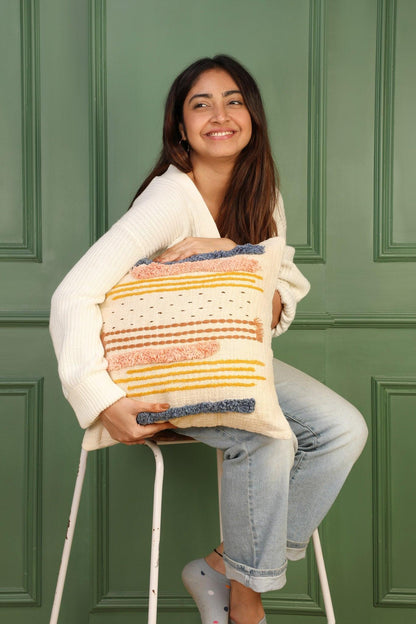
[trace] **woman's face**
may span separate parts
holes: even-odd
[[[250,140],[252,131],[251,117],[244,101],[242,94],[234,81],[226,71],[219,69],[212,69],[201,74],[187,95],[183,107],[183,122],[180,127],[182,138],[186,138],[191,148],[191,158],[194,166],[198,160],[211,161],[220,159],[228,161],[234,161]]]

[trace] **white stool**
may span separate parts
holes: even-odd
[[[158,584],[159,570],[159,554],[162,496],[164,468],[163,455],[158,445],[163,444],[196,442],[191,439],[174,439],[168,441],[160,440],[156,442],[148,440],[144,443],[153,451],[156,466],[154,488],[152,533],[149,592],[148,624],[156,624],[157,618]],[[57,624],[59,615],[63,591],[75,528],[81,494],[85,475],[88,451],[82,449],[65,540],[49,624]],[[335,618],[319,535],[318,528],[312,534],[316,561],[328,624],[335,624]],[[221,483],[223,455],[222,451],[217,450],[217,466],[219,502],[221,499]],[[222,539],[221,512],[221,504],[219,504],[221,541]]]

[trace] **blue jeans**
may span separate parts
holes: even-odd
[[[322,384],[304,373],[278,360],[274,360],[275,383],[280,405],[294,433],[293,440],[281,440],[241,430],[224,427],[176,429],[177,433],[187,435],[224,452],[221,505],[224,542],[224,559],[227,576],[258,592],[280,589],[285,584],[287,560],[303,559],[311,534],[325,516],[338,494],[348,474],[364,447],[368,431],[363,417],[350,403]]]

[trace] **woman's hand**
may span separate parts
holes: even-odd
[[[125,397],[120,399],[110,406],[101,412],[100,417],[103,424],[112,438],[127,445],[144,444],[145,440],[153,436],[161,430],[175,428],[175,426],[168,421],[164,421],[147,425],[141,425],[137,424],[136,419],[137,414],[142,411],[157,412],[162,412],[169,408],[169,404],[153,403],[141,401]]]
[[[230,250],[237,246],[233,241],[227,238],[214,238],[192,237],[187,237],[178,243],[167,249],[160,255],[153,259],[157,262],[168,262],[180,260],[187,258],[193,255],[207,253],[220,250]]]

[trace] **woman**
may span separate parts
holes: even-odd
[[[98,306],[106,293],[139,258],[152,255],[159,262],[175,261],[198,253],[232,249],[236,244],[257,243],[275,235],[286,237],[285,216],[267,134],[265,115],[257,85],[248,72],[232,58],[224,55],[198,60],[181,73],[171,87],[165,109],[163,148],[159,161],[138,192],[129,211],[87,253],[62,282],[52,299],[51,329],[64,391],[84,428],[99,423],[116,441],[138,445],[161,430],[173,427],[168,421],[140,427],[135,421],[138,411],[162,412],[170,406],[129,399],[107,374],[100,338],[101,318]],[[238,624],[264,624],[265,617],[260,594],[284,586],[287,561],[303,558],[310,537],[329,509],[365,443],[367,431],[362,417],[353,406],[318,382],[291,367],[275,361],[275,377],[279,403],[295,434],[293,440],[281,440],[226,427],[194,428],[177,431],[224,451],[222,508],[224,540],[211,554],[184,567],[183,581],[199,607],[203,624],[234,622]],[[293,249],[287,246],[273,301],[274,336],[286,330],[294,316],[297,302],[309,291],[309,284],[293,263]],[[232,582],[229,598],[227,578]]]

